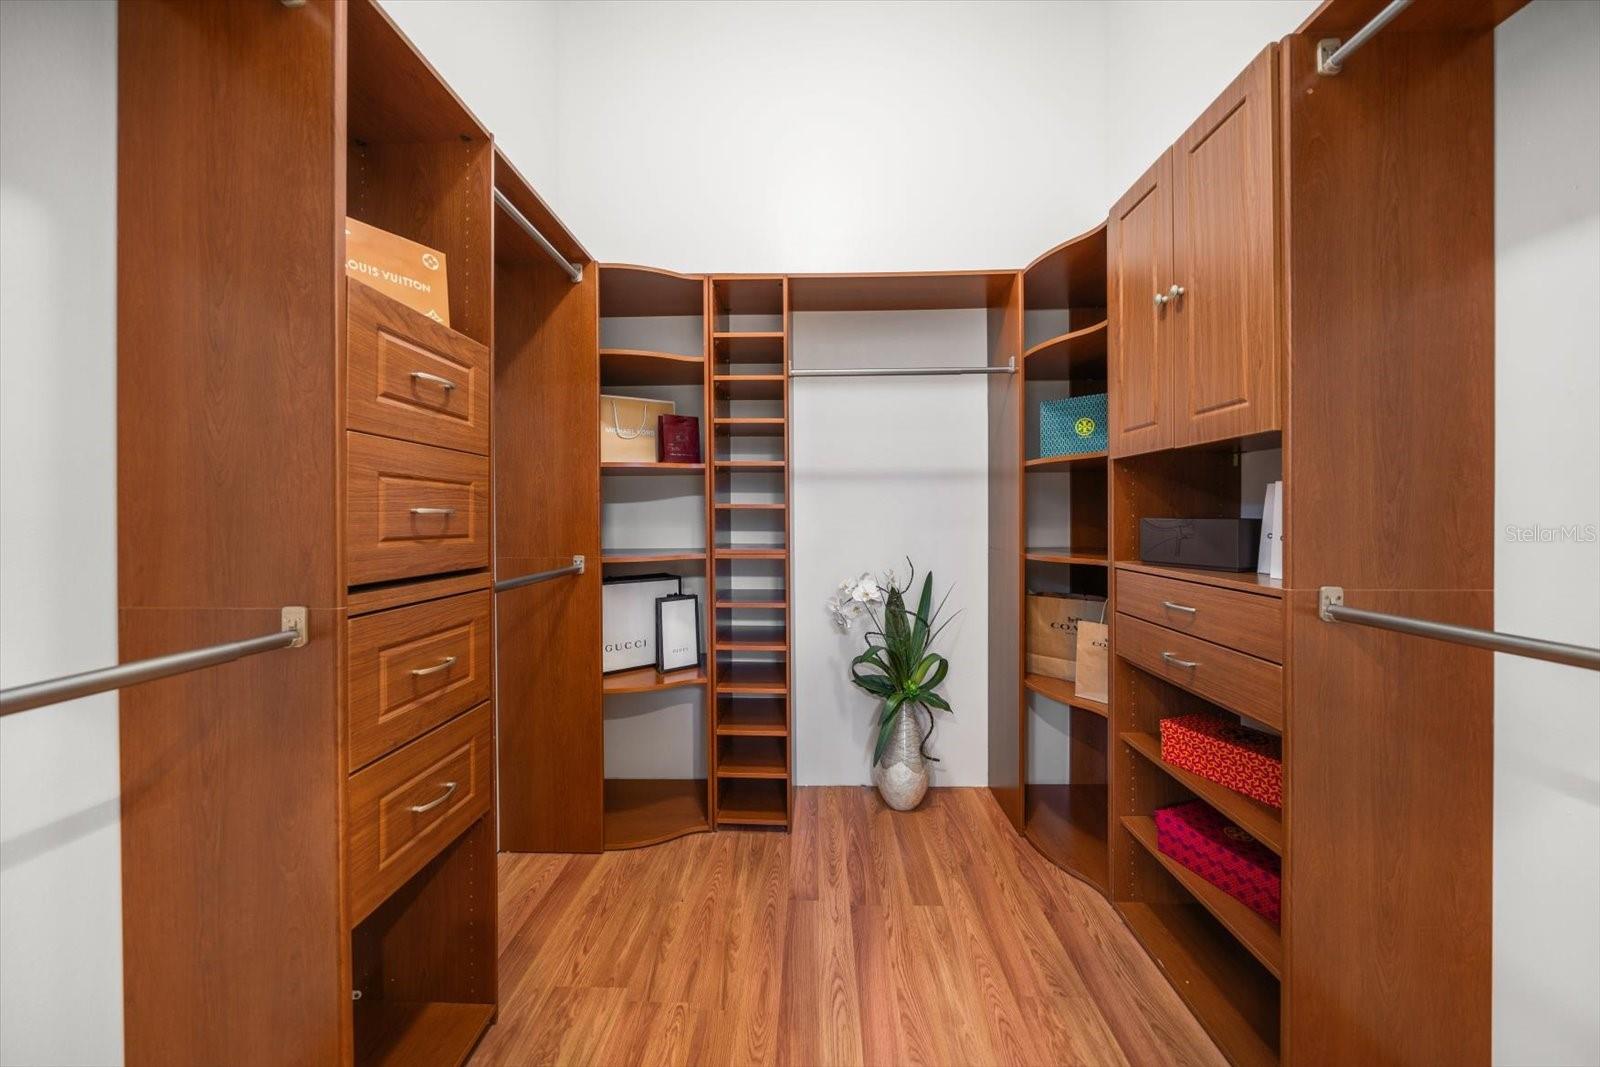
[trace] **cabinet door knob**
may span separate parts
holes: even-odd
[[[1156,307],[1160,308],[1168,302],[1169,298],[1167,294],[1157,292],[1154,296],[1154,303]]]
[[[1175,283],[1170,286],[1167,296],[1170,301],[1176,301],[1184,295],[1187,290],[1182,286]]]

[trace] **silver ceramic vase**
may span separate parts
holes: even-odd
[[[872,778],[884,802],[894,810],[905,811],[913,809],[920,803],[928,788],[929,775],[926,763],[921,751],[922,731],[914,708],[900,710],[881,757],[873,767]]]

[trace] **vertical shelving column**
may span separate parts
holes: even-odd
[[[711,469],[708,476],[711,541],[713,724],[711,748],[713,822],[718,825],[788,826],[791,808],[790,683],[790,628],[789,401],[787,376],[790,319],[786,278],[776,276],[729,276],[710,279],[708,325],[711,360],[706,372],[711,422]]]
[[[709,435],[704,278],[646,267],[601,264],[599,278],[599,395],[672,402],[675,414],[696,416],[701,423],[701,462],[657,462],[654,425],[641,424],[636,431],[652,443],[637,457],[601,461],[601,560],[604,580],[665,574],[678,576],[683,591],[700,596],[703,610],[709,599],[710,536],[705,493]],[[705,664],[661,674],[653,664],[607,674],[600,679],[605,737],[604,838],[607,849],[638,847],[711,828],[708,763],[709,673]],[[711,648],[709,626],[702,630],[701,648]]]
[[[1108,456],[1104,449],[1061,455],[1041,455],[1040,406],[1049,400],[1107,392],[1106,246],[1104,225],[1045,252],[1023,272],[1023,411],[1019,445],[1023,474],[1021,540],[1023,587],[1022,621],[1025,663],[1019,713],[1024,834],[1051,861],[1108,892],[1108,702],[1081,696],[1074,681],[1027,669],[1028,594],[1068,594],[1106,599],[1105,622],[1110,624]]]

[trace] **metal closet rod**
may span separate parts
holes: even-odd
[[[0,690],[0,717],[11,714],[210,667],[271,650],[303,647],[307,641],[307,607],[284,607],[281,612],[281,629],[270,634],[132,662]]]
[[[1600,649],[1457,625],[1348,607],[1344,605],[1343,587],[1327,586],[1319,589],[1319,617],[1326,622],[1346,622],[1536,659],[1600,671]]]
[[[574,283],[580,282],[583,276],[582,267],[568,260],[516,207],[500,190],[494,189],[494,202],[508,213],[515,222],[558,264]]]
[[[892,376],[938,376],[984,374],[1015,374],[1015,361],[1013,357],[1006,366],[987,367],[923,367],[824,369],[794,369],[791,363],[788,374],[793,378],[814,377],[869,377]]]
[[[1337,38],[1326,38],[1318,41],[1316,71],[1323,76],[1339,74],[1344,62],[1405,9],[1409,6],[1412,0],[1393,0],[1345,42]]]
[[[500,593],[568,575],[585,573],[586,560],[583,555],[573,555],[571,564],[563,567],[542,571],[496,582],[493,587],[495,593]]]

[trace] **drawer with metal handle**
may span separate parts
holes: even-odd
[[[1282,666],[1117,611],[1111,644],[1116,655],[1137,667],[1220,706],[1281,730],[1283,726],[1284,687]]]
[[[359,922],[489,809],[492,795],[492,707],[486,702],[396,751],[348,778],[346,797],[347,843],[347,888],[351,923]]]
[[[1226,589],[1134,571],[1116,570],[1115,603],[1118,611],[1280,664],[1283,660],[1284,628],[1283,600],[1278,597]]]
[[[487,457],[359,433],[347,433],[346,579],[349,586],[487,567],[489,563],[489,461]]]
[[[355,280],[348,281],[347,317],[348,321],[346,428],[482,454],[489,451],[489,386],[491,363],[488,348]]]
[[[347,621],[347,766],[352,772],[492,696],[492,594],[484,591],[364,615]]]

